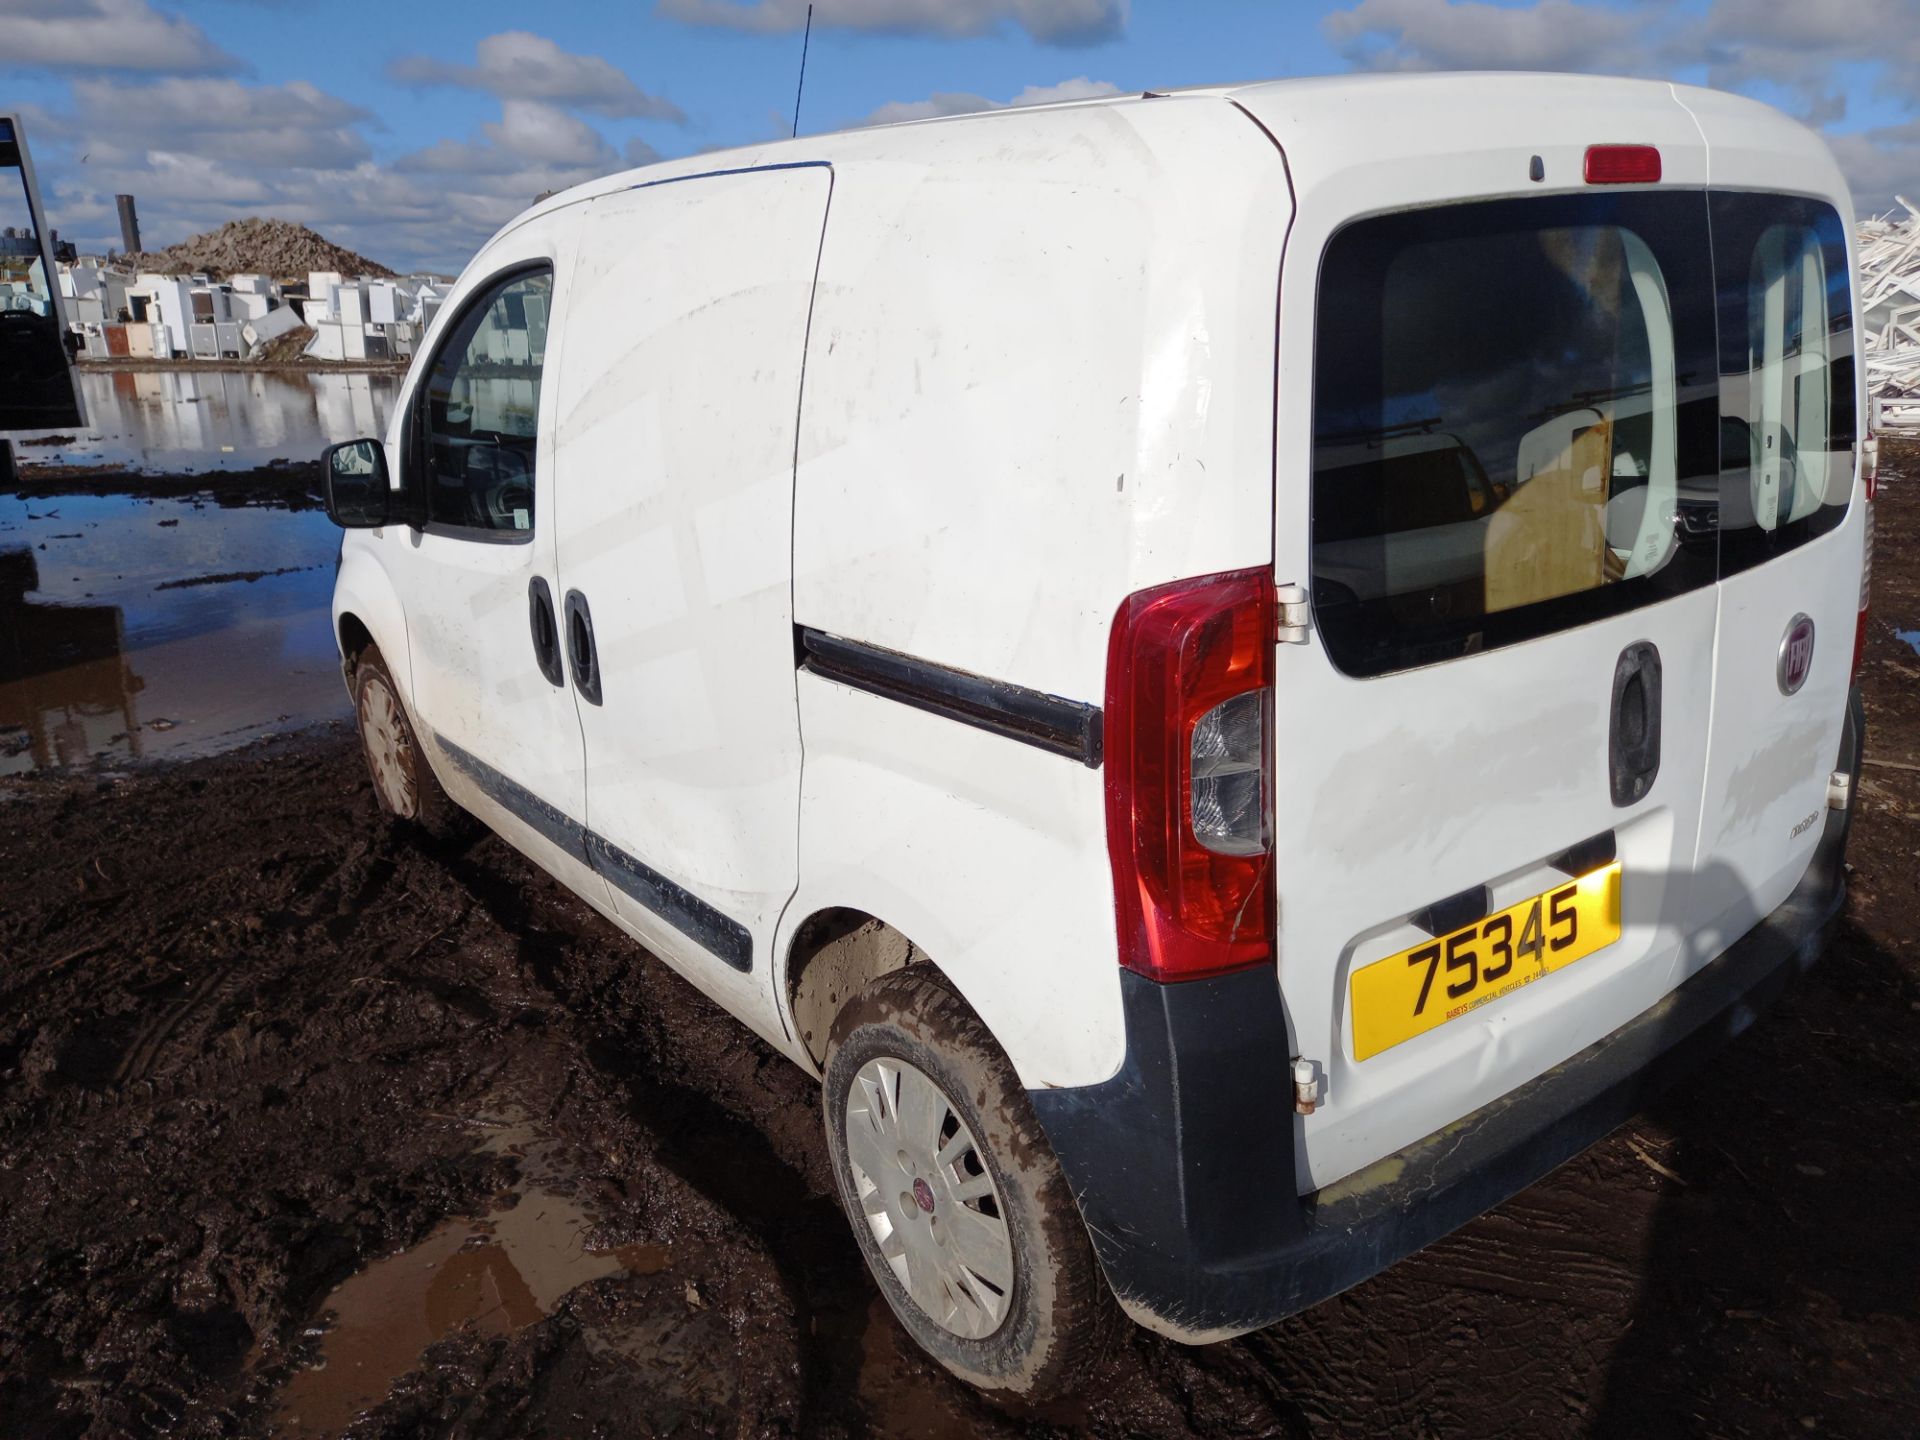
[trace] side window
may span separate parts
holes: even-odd
[[[1803,543],[1839,524],[1851,497],[1855,432],[1853,336],[1844,232],[1836,212],[1820,202],[1776,195],[1717,193],[1711,198],[1721,327],[1720,389],[1724,417],[1720,511],[1722,573],[1733,574]]]
[[[1716,499],[1718,423],[1711,383],[1715,336],[1704,196],[1695,194],[1552,197],[1451,206],[1360,220],[1333,237],[1321,272],[1316,370],[1312,541],[1315,610],[1333,659],[1347,674],[1374,675],[1484,650],[1580,624],[1713,581],[1716,562],[1711,524],[1692,534],[1684,520],[1690,503],[1709,515]]]
[[[551,270],[526,271],[502,280],[463,311],[439,349],[417,400],[413,453],[429,524],[507,538],[530,536],[534,524],[536,448],[542,375],[552,284]]]

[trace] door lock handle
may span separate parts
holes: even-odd
[[[536,662],[543,677],[555,687],[565,684],[565,674],[551,593],[544,577],[535,576],[529,583],[529,622]]]
[[[586,598],[576,589],[567,593],[564,603],[567,657],[575,688],[583,699],[596,706],[602,703],[601,674],[590,611]]]
[[[1612,803],[1619,808],[1637,803],[1650,791],[1659,770],[1661,758],[1662,664],[1656,645],[1643,640],[1628,646],[1619,657],[1613,682],[1609,746],[1609,774]]]

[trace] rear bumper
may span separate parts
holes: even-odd
[[[1113,1292],[1135,1321],[1177,1340],[1200,1344],[1257,1329],[1341,1292],[1511,1197],[1608,1133],[1660,1090],[1747,1028],[1819,955],[1845,900],[1844,857],[1851,811],[1830,811],[1811,867],[1786,903],[1654,1007],[1556,1068],[1443,1130],[1324,1190],[1295,1197],[1293,1125],[1291,1087],[1286,1017],[1270,971],[1165,986],[1122,972],[1129,1053],[1119,1075],[1096,1086],[1030,1092],[1036,1111],[1065,1170]],[[1839,764],[1857,775],[1864,725],[1857,690],[1851,698]]]

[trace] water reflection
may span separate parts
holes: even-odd
[[[65,496],[31,501],[0,497],[0,774],[212,753],[262,734],[348,714],[330,629],[329,606],[338,534],[321,514],[118,496]]]
[[[95,605],[59,606],[33,603],[25,597],[39,588],[38,568],[31,548],[0,549],[0,674],[0,746],[9,761],[24,753],[33,768],[76,765],[118,738],[125,739],[129,755],[141,754],[134,699],[143,684],[125,662],[123,613],[119,607]]]
[[[18,453],[22,463],[111,464],[156,471],[251,468],[276,459],[311,460],[329,443],[383,434],[402,380],[398,374],[282,371],[81,371],[80,378],[89,427],[75,434],[45,430],[24,436]],[[35,443],[59,436],[56,444]]]
[[[416,1366],[430,1345],[463,1328],[488,1336],[512,1334],[553,1313],[567,1294],[594,1281],[621,1275],[645,1279],[667,1271],[674,1257],[666,1247],[648,1242],[602,1246],[590,1242],[596,1219],[555,1187],[576,1173],[563,1147],[513,1104],[497,1117],[475,1117],[492,1132],[476,1151],[518,1159],[518,1177],[483,1217],[448,1219],[415,1246],[373,1262],[338,1285],[319,1308],[329,1321],[318,1367],[297,1372],[280,1397],[275,1433],[295,1439],[339,1433],[388,1394],[394,1381]],[[716,1353],[711,1312],[689,1318],[681,1285],[642,1286],[638,1325],[611,1330],[589,1325],[581,1336],[594,1354],[617,1352],[636,1365],[636,1382],[652,1386],[665,1406],[703,1398],[712,1409],[725,1408],[732,1386],[724,1368],[700,1363]]]

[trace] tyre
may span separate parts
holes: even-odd
[[[1115,1311],[1066,1180],[1009,1062],[978,1018],[931,967],[916,965],[883,977],[850,1002],[834,1021],[822,1092],[831,1165],[859,1247],[897,1318],[922,1348],[957,1376],[1003,1399],[1034,1405],[1072,1395],[1103,1356],[1113,1332]]]
[[[356,722],[376,797],[382,809],[399,821],[413,825],[436,841],[450,842],[470,835],[475,823],[451,801],[434,777],[383,656],[376,646],[368,646],[355,663],[353,684]]]

